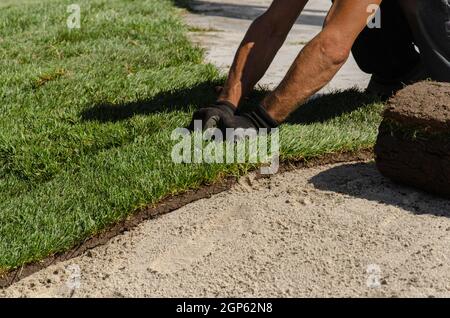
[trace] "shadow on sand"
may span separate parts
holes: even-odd
[[[450,200],[440,198],[412,188],[396,184],[381,175],[376,168],[375,163],[351,163],[343,165],[337,166],[322,172],[310,179],[310,181],[317,189],[335,192],[350,196],[395,206],[415,214],[429,214],[442,217],[450,217]]]

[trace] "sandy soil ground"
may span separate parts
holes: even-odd
[[[378,173],[373,163],[349,163],[293,171],[258,180],[251,176],[242,178],[232,190],[188,205],[172,213],[142,224],[137,228],[82,256],[50,267],[23,280],[0,292],[0,296],[69,296],[82,297],[105,296],[109,297],[200,296],[355,296],[432,296],[450,297],[450,201],[443,200],[390,183]]]
[[[373,163],[349,163],[293,171],[258,180],[252,175],[244,178],[230,191],[193,203],[160,218],[144,222],[133,230],[117,237],[108,243],[69,261],[51,266],[1,291],[0,296],[53,297],[82,297],[227,296],[309,296],[371,296],[419,296],[450,297],[450,201],[441,199],[407,188],[395,185],[382,177],[377,171]],[[251,20],[269,4],[268,0],[248,0],[244,6],[237,0],[197,1],[196,14],[187,14],[186,19],[193,25],[211,28],[215,32],[191,32],[201,45],[205,47],[210,61],[225,69]],[[301,42],[308,39],[319,30],[329,4],[328,0],[314,0],[294,28],[291,36],[262,83],[271,86],[277,83],[297,53]],[[351,60],[326,89],[343,88],[367,83],[367,76],[356,69],[355,62]]]

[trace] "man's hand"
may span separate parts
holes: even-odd
[[[227,116],[221,117],[217,127],[225,134],[227,128],[238,129],[252,129],[258,131],[262,128],[267,129],[276,128],[279,124],[267,114],[266,110],[261,106],[257,106],[255,110],[249,113],[240,114],[232,116]]]
[[[192,120],[188,128],[190,131],[194,131],[197,127],[194,126],[195,121],[201,121],[201,125],[200,129],[205,130],[210,128],[214,128],[218,127],[220,121],[227,120],[227,121],[234,116],[236,108],[234,105],[225,101],[217,101],[217,102],[207,107],[203,107],[198,110],[194,112]]]

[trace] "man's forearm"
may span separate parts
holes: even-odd
[[[233,64],[231,68],[224,88],[218,99],[228,100],[235,105],[238,105],[241,98],[247,95],[264,75],[284,41],[287,35],[271,34],[271,26],[262,18],[254,21],[249,29],[236,54]]]
[[[327,40],[320,34],[310,42],[309,42],[299,54],[285,77],[278,87],[263,100],[263,105],[271,116],[278,122],[283,122],[287,117],[298,105],[302,104],[328,83],[335,75],[345,62],[349,54],[345,50],[336,54],[331,52],[327,52],[326,45]]]
[[[226,82],[224,88],[219,97],[219,99],[228,101],[237,106],[242,97],[246,96],[263,76],[272,62],[275,56],[285,40],[290,30],[306,4],[309,0],[274,0],[267,12],[258,18],[252,23],[243,40],[237,52]]]

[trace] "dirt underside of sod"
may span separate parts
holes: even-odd
[[[224,80],[213,66],[204,64],[201,50],[192,46],[186,37],[186,30],[173,3],[165,0],[132,2],[123,0],[107,1],[79,1],[81,12],[81,29],[67,30],[67,4],[64,0],[4,2],[0,11],[0,94],[3,100],[0,109],[0,271],[5,274],[23,266],[68,251],[74,252],[73,247],[111,228],[149,206],[154,207],[174,195],[239,176],[257,167],[251,164],[176,164],[170,159],[174,143],[170,137],[172,130],[187,125],[193,110],[212,101],[215,95],[214,88]],[[303,162],[340,153],[357,153],[374,145],[383,106],[371,97],[353,90],[320,97],[298,110],[280,130],[281,160]],[[263,96],[263,92],[255,92],[244,106],[251,107]]]
[[[380,171],[386,176],[397,182],[416,187],[429,192],[450,198],[450,83],[421,82],[408,87],[399,92],[390,102],[384,116],[375,149],[377,165]]]

